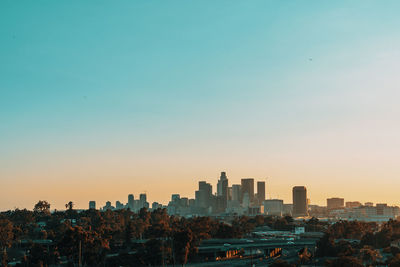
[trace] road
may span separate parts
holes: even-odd
[[[184,266],[196,267],[200,267],[207,266],[205,267],[222,266],[230,266],[234,267],[249,266],[267,266],[272,263],[275,259],[254,258],[253,259],[247,258],[240,258],[242,259],[237,258],[237,259],[224,260],[212,262],[194,263],[187,264]]]

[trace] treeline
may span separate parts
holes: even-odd
[[[327,230],[324,236],[317,244],[317,256],[322,257],[335,257],[338,259],[326,261],[328,266],[375,266],[379,265],[388,266],[400,266],[400,221],[390,220],[382,225],[370,222],[348,221],[340,221],[330,226]]]
[[[169,216],[164,208],[151,211],[143,209],[136,213],[126,209],[113,211],[86,210],[81,212],[74,211],[72,201],[66,204],[67,211],[56,211],[50,214],[50,204],[45,201],[39,201],[32,211],[18,209],[0,213],[0,248],[2,252],[2,266],[7,266],[8,259],[7,251],[24,250],[25,255],[21,260],[20,266],[47,266],[51,264],[58,264],[62,261],[72,266],[80,261],[85,266],[142,266],[168,264],[184,264],[191,260],[196,260],[198,248],[202,240],[213,238],[241,238],[248,234],[257,226],[267,226],[279,230],[292,230],[294,223],[291,217],[276,217],[264,216],[248,217],[244,216],[235,218],[228,223],[207,217],[197,217],[189,218]],[[51,240],[52,242],[38,242],[38,240]]]

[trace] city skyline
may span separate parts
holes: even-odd
[[[306,185],[312,203],[324,205],[327,198],[340,197],[350,201],[399,204],[400,170],[398,162],[400,147],[399,104],[400,34],[399,1],[375,1],[295,2],[267,1],[244,2],[220,1],[191,3],[173,2],[138,2],[124,1],[119,5],[105,1],[78,3],[57,3],[46,0],[40,5],[32,1],[0,1],[0,8],[0,125],[0,210],[31,207],[40,199],[47,199],[54,208],[62,208],[70,199],[79,207],[86,207],[89,200],[96,199],[101,203],[146,191],[150,199],[165,203],[174,192],[191,197],[197,187],[196,181],[206,180],[216,186],[220,169],[226,170],[234,184],[247,177],[267,180],[267,195],[290,202],[293,186]]]
[[[399,204],[382,201],[375,202],[370,199],[363,201],[359,199],[349,199],[339,195],[333,196],[326,196],[323,202],[313,202],[308,191],[307,186],[301,185],[295,185],[290,188],[290,199],[286,198],[280,198],[278,194],[269,193],[268,189],[270,189],[267,182],[268,178],[264,180],[255,178],[241,178],[237,183],[235,179],[228,178],[226,171],[221,171],[215,183],[209,181],[209,179],[198,180],[196,184],[200,187],[209,186],[209,192],[210,196],[217,197],[225,195],[219,192],[219,185],[221,180],[225,179],[226,183],[226,199],[230,201],[234,199],[234,187],[239,185],[239,205],[243,200],[243,193],[250,191],[251,193],[248,200],[253,205],[263,206],[263,200],[258,199],[259,189],[263,194],[262,195],[264,200],[282,201],[282,204],[287,204],[294,205],[294,200],[299,198],[295,194],[295,190],[305,190],[303,195],[300,198],[301,205],[304,205],[303,212],[297,212],[294,206],[293,214],[296,216],[304,216],[307,214],[304,210],[307,210],[310,205],[313,206],[324,207],[330,209],[329,206],[332,205],[337,208],[352,207],[357,207],[361,205],[372,206],[376,204],[380,205],[383,204],[391,206],[396,206]],[[195,200],[197,191],[194,189],[193,193],[186,195],[179,192],[165,192],[170,195],[164,202],[156,198],[148,197],[147,190],[134,192],[130,192],[126,195],[127,199],[120,197],[113,199],[109,199],[107,195],[103,196],[100,201],[97,199],[86,199],[86,204],[74,201],[73,199],[67,200],[72,202],[75,208],[83,210],[86,209],[89,202],[89,207],[93,205],[100,209],[105,203],[105,207],[113,207],[118,209],[125,208],[133,209],[133,201],[140,200],[142,204],[147,203],[147,208],[152,208],[153,203],[165,208],[169,205],[170,201],[176,196],[190,200]],[[52,210],[63,210],[67,201],[63,204],[54,205],[49,201]],[[18,207],[16,205],[14,208],[31,210],[31,207]],[[225,202],[223,210],[227,209],[227,203]],[[141,201],[144,196],[144,202]],[[39,199],[44,200],[48,201],[48,199]],[[5,211],[12,209],[5,209]],[[228,212],[234,212],[232,210]],[[32,206],[36,203],[35,201]],[[248,184],[244,187],[242,186]],[[336,203],[341,203],[340,205]]]
[[[292,191],[292,201],[288,203],[281,199],[272,198],[268,199],[265,198],[265,191],[266,185],[264,181],[256,181],[256,187],[254,178],[242,178],[240,184],[229,184],[229,179],[226,171],[221,171],[219,180],[216,185],[217,188],[213,190],[213,184],[206,181],[198,181],[198,190],[196,190],[193,198],[176,193],[171,194],[168,204],[164,203],[160,203],[147,198],[147,193],[142,193],[138,196],[130,193],[127,197],[127,202],[117,200],[114,205],[109,199],[104,206],[100,205],[94,200],[90,200],[87,207],[78,211],[83,212],[88,208],[89,210],[94,209],[101,211],[129,210],[137,214],[141,213],[143,208],[153,212],[165,212],[169,215],[189,218],[201,216],[210,216],[222,218],[244,216],[256,216],[260,215],[269,216],[289,216],[295,218],[305,219],[316,218],[324,220],[357,220],[375,222],[382,222],[392,219],[396,219],[400,213],[400,207],[396,205],[392,205],[385,203],[376,203],[368,202],[362,203],[358,201],[349,201],[339,197],[327,198],[325,206],[312,204],[305,186],[293,186]],[[72,201],[65,205],[67,209],[71,209],[76,206]],[[44,200],[50,210],[51,205]]]

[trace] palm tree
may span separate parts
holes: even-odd
[[[70,201],[66,204],[65,205],[66,209],[71,210],[73,209],[74,205],[75,204],[71,201]]]

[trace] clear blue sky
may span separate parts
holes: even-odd
[[[227,171],[231,182],[238,183],[241,177],[268,178],[268,195],[290,202],[291,186],[307,185],[312,203],[324,204],[327,197],[340,196],[350,200],[397,203],[399,182],[400,116],[399,98],[400,34],[400,1],[113,1],[19,1],[4,0],[0,2],[0,209],[19,207],[31,208],[38,199],[47,199],[54,207],[61,208],[70,200],[85,208],[89,200],[97,200],[101,204],[108,200],[126,201],[128,193],[138,194],[147,190],[149,200],[167,202],[172,192],[192,197],[200,179],[215,183],[219,171]]]

